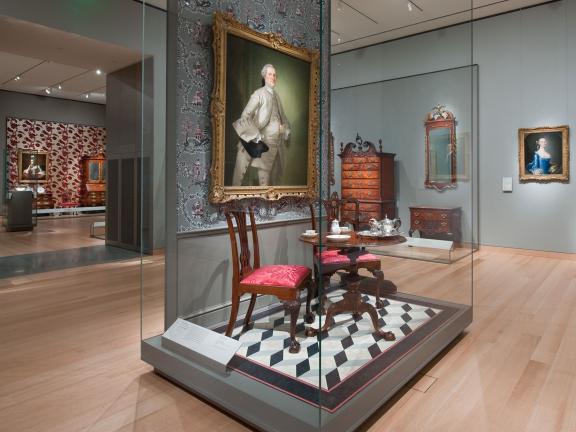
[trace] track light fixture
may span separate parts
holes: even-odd
[[[413,9],[417,9],[421,12],[423,12],[423,10],[418,4],[411,0],[406,0],[406,4],[409,11],[409,12],[413,12],[415,10]]]
[[[44,92],[49,95],[51,94],[51,89],[49,88],[45,88]]]

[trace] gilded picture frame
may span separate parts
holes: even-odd
[[[317,177],[316,162],[319,134],[319,51],[293,46],[274,33],[260,33],[237,21],[229,15],[217,11],[214,16],[213,30],[214,68],[214,83],[211,106],[213,133],[210,202],[221,203],[244,198],[259,198],[267,200],[276,200],[286,197],[316,198],[317,194]],[[278,78],[272,92],[280,101],[281,123],[284,127],[284,117],[289,125],[290,137],[282,136],[282,147],[273,141],[264,144],[264,158],[250,151],[247,146],[256,143],[261,146],[264,141],[259,138],[252,141],[240,140],[239,123],[244,117],[249,104],[256,93],[264,88],[264,70],[269,70],[264,65],[273,65]],[[274,171],[275,177],[261,177],[262,172],[270,174],[271,170],[266,171],[260,167],[277,155],[282,156],[282,169]],[[240,157],[251,162],[246,166],[239,163]],[[274,159],[274,170],[279,159]],[[259,158],[258,164],[253,163]]]
[[[35,184],[43,184],[49,182],[50,164],[50,159],[48,151],[40,151],[32,149],[24,149],[20,148],[18,151],[18,183]]]
[[[518,130],[519,160],[519,178],[520,182],[539,182],[543,183],[554,182],[569,182],[569,127],[565,125],[552,127],[522,128]]]

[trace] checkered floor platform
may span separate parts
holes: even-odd
[[[305,337],[304,332],[306,325],[300,315],[297,325],[297,336],[302,349],[296,354],[289,353],[289,320],[281,306],[255,315],[253,328],[243,333],[240,320],[232,336],[243,343],[231,363],[232,368],[315,405],[321,405],[329,411],[334,411],[351,397],[388,368],[406,352],[444,322],[448,314],[446,308],[426,302],[407,301],[396,295],[384,299],[384,307],[378,310],[382,330],[394,332],[396,341],[386,341],[374,331],[370,317],[366,313],[356,320],[349,314],[335,315],[335,323],[328,332],[322,333],[317,337]],[[338,290],[329,294],[331,303],[340,300],[344,291]],[[374,305],[375,298],[364,294],[363,300]],[[322,318],[317,316],[312,326],[318,327]]]

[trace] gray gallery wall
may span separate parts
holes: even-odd
[[[396,154],[396,194],[398,215],[404,224],[403,231],[409,231],[409,206],[425,205],[439,207],[460,207],[462,211],[462,221],[463,241],[470,243],[478,238],[473,233],[474,215],[471,161],[471,146],[474,122],[472,109],[475,67],[464,67],[451,70],[341,89],[332,91],[332,129],[335,136],[337,150],[336,154],[340,153],[340,141],[353,141],[358,132],[364,140],[378,144],[378,140],[382,139],[383,151]],[[431,110],[439,102],[445,104],[449,110],[457,114],[457,154],[461,162],[457,173],[460,179],[455,189],[442,192],[424,188],[425,173],[424,130],[424,120],[427,110]],[[340,174],[341,160],[335,157],[335,172]],[[340,191],[340,176],[336,175],[335,189]]]
[[[22,20],[32,22],[105,42],[143,51],[145,55],[154,57],[153,83],[154,105],[153,133],[154,137],[153,187],[154,201],[154,248],[162,247],[165,240],[165,141],[166,129],[165,124],[166,102],[166,13],[159,9],[143,5],[133,0],[106,0],[88,1],[66,0],[28,0],[24,1],[0,0],[0,14]]]
[[[547,4],[466,24],[332,56],[332,87],[335,91],[344,87],[475,64],[479,67],[479,98],[478,102],[479,124],[479,239],[482,244],[511,247],[576,253],[576,232],[573,228],[576,214],[576,188],[574,178],[568,183],[537,183],[519,184],[517,128],[564,125],[576,128],[575,116],[576,52],[576,2],[568,0]],[[331,119],[336,141],[351,139],[356,132],[351,124],[344,132],[339,124],[348,124],[345,118],[351,111],[335,110]],[[513,192],[504,194],[501,190],[502,177],[513,177]],[[418,87],[408,87],[400,97],[418,99]],[[378,128],[364,132],[366,138],[377,139]],[[361,100],[351,104],[366,115],[374,115],[362,108]],[[423,106],[416,121],[421,121],[429,106]],[[574,156],[570,160],[570,170],[574,175],[576,163]],[[420,145],[424,148],[424,130],[421,124]],[[409,128],[408,123],[400,122],[394,128]],[[396,104],[398,99],[381,102]],[[457,118],[463,117],[459,111],[455,110]],[[439,102],[450,105],[443,97]]]
[[[101,126],[105,126],[105,106],[103,105],[68,100],[0,90],[0,166],[4,167],[4,159],[6,147],[6,117],[12,117],[80,124],[84,125]],[[0,185],[0,197],[4,197],[4,180]],[[0,206],[4,206],[4,201],[2,198]]]

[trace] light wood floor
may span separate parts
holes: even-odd
[[[0,430],[13,432],[122,431],[244,431],[249,429],[212,406],[155,375],[150,367],[139,360],[140,322],[139,291],[139,260],[135,260],[0,280]],[[438,431],[444,432],[505,431],[576,432],[576,260],[573,255],[537,253],[484,247],[474,258],[475,320],[464,336],[429,367],[420,381],[403,390],[364,425],[361,431]],[[387,277],[407,291],[458,301],[469,299],[470,260],[466,258],[451,265],[383,257]],[[161,292],[163,276],[163,256],[144,259],[146,301],[144,312],[150,324],[144,331],[149,334],[162,329]]]
[[[37,217],[37,224],[32,231],[8,232],[0,224],[0,256],[10,256],[76,248],[101,245],[105,244],[104,240],[90,237],[90,227],[93,222],[105,220],[105,214],[92,216],[70,217],[63,216],[55,217]],[[103,228],[99,228],[96,234],[100,234]]]

